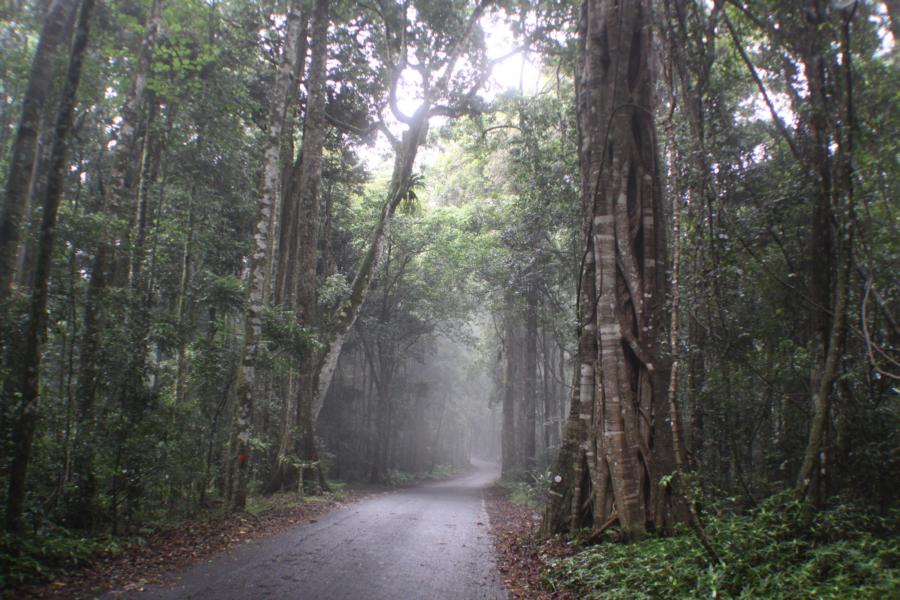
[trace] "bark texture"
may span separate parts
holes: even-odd
[[[301,28],[300,0],[292,0],[288,11],[285,47],[277,69],[274,88],[270,102],[269,123],[263,162],[263,180],[257,208],[257,219],[250,262],[249,296],[245,318],[245,336],[237,386],[238,401],[232,461],[234,472],[234,488],[231,498],[232,509],[241,510],[245,509],[248,491],[250,444],[258,346],[261,333],[272,218],[272,213],[282,189],[281,154],[286,111],[293,86],[293,62],[296,58]]]
[[[658,481],[671,459],[671,446],[663,443],[668,437],[656,423],[665,413],[665,396],[655,356],[659,333],[658,297],[661,292],[660,196],[657,149],[653,117],[655,77],[649,1],[622,2],[588,0],[583,3],[577,69],[577,102],[586,252],[584,256],[580,295],[579,396],[580,419],[569,426],[579,428],[580,452],[565,459],[576,463],[563,487],[573,489],[567,494],[555,488],[556,498],[569,497],[572,503],[569,523],[562,522],[558,507],[551,511],[557,521],[548,525],[551,531],[591,525],[597,532],[617,523],[625,539],[638,539],[651,529],[664,527],[670,516],[669,500]],[[559,475],[565,480],[569,465],[561,465]]]
[[[283,276],[280,293],[276,288],[276,298],[282,297],[288,304],[292,301],[298,324],[312,330],[318,326],[317,301],[317,278],[319,191],[321,186],[323,155],[327,125],[326,116],[327,34],[329,22],[329,0],[317,0],[312,13],[307,111],[304,121],[302,154],[294,168],[292,181],[288,187],[291,196],[284,199],[285,207],[293,206],[296,219],[281,223],[283,239],[289,242],[279,256],[279,274]],[[286,399],[287,409],[280,442],[277,468],[266,488],[271,491],[286,487],[295,480],[292,455],[310,465],[317,460],[311,411],[316,384],[317,353],[311,349],[299,358],[297,382],[293,398]],[[295,431],[299,431],[299,439],[295,439]],[[308,475],[311,469],[303,469]]]
[[[66,43],[71,33],[71,23],[78,5],[78,0],[53,0],[48,7],[33,60],[20,118],[11,152],[9,174],[7,179],[2,214],[0,218],[0,302],[4,302],[9,296],[14,277],[16,257],[21,231],[21,221],[24,215],[32,185],[33,165],[39,152],[38,143],[40,123],[53,83],[53,66],[60,46]]]
[[[42,218],[38,243],[36,265],[31,286],[32,295],[25,329],[24,360],[19,391],[21,395],[15,432],[14,452],[10,472],[6,517],[7,531],[19,532],[24,528],[23,517],[27,471],[38,415],[39,384],[42,342],[46,336],[48,289],[55,240],[57,215],[63,192],[66,155],[66,141],[72,124],[76,95],[87,45],[94,4],[93,0],[83,0],[79,16],[54,131],[49,171],[42,201]]]

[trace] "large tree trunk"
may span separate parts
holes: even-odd
[[[232,510],[243,510],[246,506],[249,478],[249,461],[251,444],[254,386],[256,378],[256,365],[261,331],[270,237],[271,216],[282,188],[281,153],[287,103],[291,95],[294,69],[293,62],[296,58],[301,28],[300,0],[292,0],[287,17],[287,29],[285,47],[276,75],[275,85],[270,103],[269,126],[264,154],[262,187],[258,203],[257,220],[252,253],[250,259],[249,296],[245,318],[245,336],[237,387],[238,402],[232,455],[231,461],[235,470],[234,490],[231,496]]]
[[[297,185],[298,202],[297,237],[296,241],[297,259],[294,264],[295,310],[299,324],[312,330],[318,326],[317,295],[317,263],[319,240],[319,209],[324,145],[327,127],[326,114],[326,91],[327,33],[329,22],[329,0],[316,0],[312,17],[311,57],[308,90],[307,114],[304,123],[302,172]],[[299,376],[296,402],[299,437],[296,453],[306,466],[301,471],[301,484],[314,489],[317,481],[323,482],[320,469],[316,465],[318,460],[312,413],[312,402],[317,385],[317,357],[315,351],[304,352],[299,363]]]
[[[327,125],[326,116],[327,34],[329,22],[329,0],[316,0],[312,16],[307,111],[304,121],[302,157],[298,159],[290,186],[291,197],[284,199],[285,215],[295,211],[296,218],[281,223],[282,237],[289,244],[281,249],[277,273],[281,282],[276,288],[276,298],[292,304],[299,324],[313,330],[317,325],[317,268],[319,193],[322,172],[323,154]],[[311,411],[311,399],[315,396],[316,384],[317,353],[311,350],[299,358],[297,388],[294,397],[285,401],[290,409],[285,415],[276,470],[266,487],[268,492],[289,486],[296,478],[296,469],[292,466],[291,453],[304,462],[313,463],[317,460]],[[299,439],[295,439],[295,430],[300,433]],[[293,238],[284,232],[293,232]],[[304,469],[308,476],[310,469]]]
[[[54,81],[53,70],[59,47],[70,38],[72,21],[78,4],[78,0],[53,0],[47,10],[32,64],[19,122],[11,153],[2,214],[0,218],[0,304],[4,303],[9,296],[14,277],[15,264],[21,229],[21,221],[24,215],[32,185],[33,165],[39,151],[38,142],[39,125]]]
[[[76,95],[87,45],[94,0],[83,0],[77,26],[54,132],[49,171],[42,204],[43,208],[35,269],[32,284],[32,295],[26,326],[20,393],[19,417],[15,431],[14,452],[10,472],[6,514],[6,529],[11,532],[19,532],[24,528],[23,518],[27,471],[38,414],[39,383],[42,340],[46,336],[48,288],[54,248],[56,222],[63,191],[66,161],[66,139],[72,124]]]
[[[657,152],[653,114],[654,108],[650,1],[642,0],[624,3],[607,0],[586,0],[583,6],[577,74],[578,118],[587,251],[583,268],[593,270],[593,282],[583,275],[581,285],[593,284],[593,294],[581,289],[580,399],[581,418],[589,428],[583,456],[567,485],[574,488],[570,495],[573,505],[570,527],[583,525],[590,516],[596,531],[617,522],[626,539],[637,539],[667,518],[660,492],[657,462],[670,456],[672,448],[660,443],[656,415],[664,400],[653,358],[658,334],[657,296],[660,290],[658,266],[660,199]],[[583,484],[590,482],[590,496],[584,496]],[[589,515],[583,497],[592,499]],[[584,338],[595,335],[593,343]]]
[[[273,288],[273,303],[290,309],[293,305],[293,266],[296,260],[296,241],[298,230],[297,206],[300,200],[298,184],[302,176],[303,162],[302,148],[289,172],[286,171],[283,194],[277,216],[278,245],[272,261],[271,276]],[[309,14],[303,13],[301,28],[293,74],[298,85],[303,80],[308,49],[308,36]],[[286,114],[286,122],[284,135],[286,148],[282,149],[288,161],[293,160],[292,151],[293,126],[298,110],[297,103],[290,102]],[[304,133],[304,147],[307,141]],[[313,100],[310,96],[308,103]]]

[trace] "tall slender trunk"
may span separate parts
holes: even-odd
[[[833,167],[828,148],[821,145],[830,137],[817,130],[817,157],[824,162],[819,164],[822,191],[814,208],[815,212],[826,212],[829,216],[829,232],[832,219],[838,226],[832,268],[836,273],[833,289],[827,291],[820,289],[821,282],[813,281],[813,290],[820,294],[831,295],[832,314],[827,316],[829,321],[827,332],[817,329],[814,333],[814,346],[820,353],[814,366],[813,413],[807,445],[805,449],[795,488],[796,495],[803,500],[808,495],[816,463],[820,460],[830,408],[832,389],[840,371],[839,362],[844,348],[850,280],[853,262],[854,190],[854,146],[855,120],[852,78],[852,56],[850,50],[850,28],[855,7],[842,15],[841,62],[844,78],[844,116],[846,124],[844,135],[836,135],[839,160],[837,177],[833,179],[830,174]],[[824,89],[811,87],[811,97],[814,103],[814,115],[820,115],[824,125],[824,113],[828,106]],[[813,54],[813,65],[820,65],[824,59],[821,54]],[[822,306],[813,306],[814,315],[822,312]],[[821,328],[823,319],[819,317],[813,321]],[[818,248],[812,248],[812,257],[817,253]],[[826,298],[813,297],[821,302]]]
[[[79,355],[79,375],[76,393],[78,425],[74,441],[73,474],[77,487],[67,509],[67,521],[76,526],[91,528],[96,510],[96,477],[94,471],[94,455],[95,408],[99,386],[102,337],[105,325],[103,298],[109,279],[107,272],[110,263],[116,259],[116,238],[100,240],[92,262],[84,312],[84,322]],[[111,155],[112,171],[104,196],[104,208],[116,216],[124,216],[127,208],[127,199],[131,186],[128,175],[133,158],[136,128],[146,105],[146,90],[152,55],[161,23],[162,0],[154,0],[147,18],[146,26],[129,95],[122,110],[122,120]]]
[[[503,418],[501,443],[502,453],[502,475],[504,479],[519,479],[525,466],[521,430],[522,426],[521,419],[523,399],[516,393],[521,389],[519,367],[522,342],[518,311],[516,309],[516,300],[513,290],[507,290],[504,304],[504,330],[503,345],[504,365],[502,411]]]
[[[836,297],[831,289],[838,283],[834,276],[837,260],[833,227],[832,197],[835,192],[832,175],[833,159],[829,145],[831,141],[828,114],[831,108],[826,89],[826,70],[822,44],[825,37],[819,35],[818,25],[822,25],[824,8],[816,1],[810,13],[816,20],[806,36],[804,47],[805,74],[808,80],[811,109],[809,123],[811,134],[807,150],[810,167],[815,179],[811,211],[811,223],[808,252],[809,262],[808,272],[810,305],[810,340],[809,344],[811,401],[814,423],[811,433],[821,436],[819,429],[825,423],[818,416],[827,412],[831,391],[829,356],[832,324]],[[810,481],[803,482],[813,474],[812,466],[817,458],[819,442],[811,444],[817,448],[811,464],[805,454],[798,479],[798,490],[805,496]]]
[[[53,66],[56,61],[59,46],[67,42],[71,34],[72,21],[78,6],[78,0],[53,0],[48,7],[32,63],[19,121],[11,152],[2,215],[0,219],[0,305],[8,299],[13,281],[22,221],[32,185],[32,167],[39,152],[38,139],[40,121],[45,111],[53,81]],[[5,308],[0,313],[2,320]]]
[[[176,404],[180,406],[184,399],[184,393],[187,364],[187,342],[188,338],[186,328],[187,300],[193,260],[193,252],[195,220],[194,195],[196,190],[192,187],[188,197],[188,222],[183,245],[181,270],[178,296],[174,315],[178,325],[178,342],[176,375],[174,383]]]
[[[312,401],[311,420],[315,422],[321,409],[347,335],[355,322],[369,289],[385,243],[389,236],[391,225],[395,211],[410,189],[412,171],[419,148],[424,141],[428,130],[428,113],[431,107],[426,103],[420,107],[398,145],[396,149],[393,171],[388,193],[377,221],[370,235],[369,243],[352,283],[349,296],[340,303],[333,316],[329,330],[322,335],[324,348],[317,361],[317,389]]]
[[[679,477],[679,484],[688,512],[690,522],[708,555],[714,562],[720,562],[719,556],[706,533],[697,510],[691,489],[692,481],[689,476],[681,419],[678,403],[679,370],[680,364],[680,338],[679,334],[681,239],[681,213],[682,193],[677,172],[678,165],[674,164],[670,170],[672,183],[670,191],[672,196],[673,248],[671,283],[672,290],[670,308],[670,352],[671,360],[668,391],[669,417],[675,466]],[[672,136],[671,122],[670,121],[668,136],[669,149],[673,157],[677,155]]]
[[[293,284],[291,280],[293,273],[293,265],[296,260],[296,241],[298,225],[297,216],[297,204],[301,196],[293,190],[299,181],[303,162],[302,147],[283,185],[283,195],[278,210],[277,220],[278,244],[272,262],[270,277],[273,281],[273,302],[288,308],[292,307]],[[292,68],[297,84],[302,80],[305,68],[308,45],[307,33],[309,16],[303,13],[295,63]],[[285,140],[291,140],[297,109],[296,103],[289,103],[286,115],[286,128],[291,132],[285,132]]]
[[[242,510],[246,507],[249,479],[250,440],[252,432],[253,400],[257,358],[261,331],[267,261],[269,253],[271,214],[277,202],[277,197],[282,191],[281,149],[287,104],[291,92],[294,69],[293,62],[296,58],[301,26],[299,0],[292,0],[288,11],[285,49],[276,73],[276,80],[270,104],[269,125],[264,155],[262,187],[258,203],[256,228],[250,263],[249,297],[245,318],[244,344],[237,386],[238,402],[231,462],[235,471],[231,504],[232,510]]]
[[[71,50],[69,63],[54,132],[49,171],[42,204],[43,208],[36,263],[32,284],[32,296],[26,326],[20,402],[13,457],[10,469],[6,516],[6,529],[11,532],[19,532],[24,528],[23,517],[27,471],[38,414],[39,383],[42,340],[46,336],[48,288],[55,240],[57,215],[63,192],[66,161],[66,139],[72,124],[76,95],[87,45],[94,4],[92,0],[83,0]]]
[[[327,190],[325,194],[325,212],[322,230],[322,249],[323,277],[326,278],[336,273],[337,269],[332,237],[334,202],[333,181],[329,181]],[[339,138],[337,145],[340,147],[341,143]]]
[[[542,367],[541,371],[543,410],[542,434],[544,450],[549,454],[550,449],[558,445],[558,440],[555,436],[557,421],[555,390],[557,385],[552,381],[556,374],[554,367],[553,355],[550,351],[550,345],[547,338],[549,333],[545,327],[541,333],[541,349]]]
[[[318,326],[317,293],[317,264],[319,240],[319,210],[323,155],[327,123],[325,114],[326,92],[327,33],[329,24],[329,0],[316,0],[313,10],[307,112],[304,123],[302,172],[296,184],[299,197],[298,208],[298,237],[296,241],[297,259],[294,265],[295,303],[294,308],[299,323],[312,330]],[[297,399],[297,423],[300,434],[298,455],[306,465],[317,464],[317,457],[312,406],[317,386],[317,360],[315,351],[308,351],[301,357]],[[301,472],[301,477],[307,480],[322,472],[317,468],[305,467]]]
[[[537,394],[537,308],[538,300],[536,287],[532,281],[528,287],[526,294],[525,317],[524,321],[525,331],[524,360],[524,403],[525,415],[523,433],[524,441],[525,466],[528,471],[536,468],[536,430]]]
[[[298,162],[290,188],[292,197],[284,200],[285,206],[293,205],[297,217],[291,221],[281,223],[282,229],[297,232],[281,256],[291,258],[287,264],[279,267],[279,274],[290,274],[281,284],[283,290],[276,289],[276,299],[281,298],[292,303],[299,324],[313,330],[317,324],[317,265],[319,194],[327,122],[325,117],[326,95],[327,32],[329,23],[329,0],[316,0],[311,20],[310,65],[309,71],[307,113],[304,120],[302,157]],[[266,488],[272,490],[283,488],[294,479],[292,454],[309,463],[317,461],[311,415],[311,401],[315,394],[317,357],[315,351],[309,350],[297,362],[299,370],[296,395],[285,402],[294,409],[287,413],[281,436],[277,467]],[[295,431],[299,431],[301,439],[295,439]]]

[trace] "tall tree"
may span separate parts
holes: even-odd
[[[33,166],[39,153],[38,143],[40,120],[46,108],[54,78],[53,67],[59,54],[59,48],[67,42],[71,34],[72,21],[78,6],[77,0],[53,0],[48,7],[32,64],[19,122],[12,148],[0,223],[0,303],[5,302],[11,290],[20,235],[21,223],[32,186]]]
[[[117,254],[129,235],[114,227],[100,240],[90,266],[90,278],[87,288],[79,361],[79,374],[76,392],[76,413],[80,421],[73,440],[73,477],[77,483],[68,501],[68,519],[71,524],[89,526],[93,523],[97,493],[94,470],[95,442],[95,414],[103,369],[102,358],[103,339],[106,322],[102,300],[108,285],[123,284],[122,273],[111,267],[128,259]],[[137,139],[148,100],[148,81],[150,77],[154,50],[158,42],[162,20],[162,0],[153,0],[147,15],[129,91],[121,108],[121,118],[109,158],[111,165],[108,182],[103,188],[102,208],[127,223],[135,180],[131,175],[138,149]],[[132,407],[140,406],[143,400],[142,387],[145,373],[139,371],[122,373],[129,385],[122,386],[122,401]],[[141,369],[144,363],[145,347],[130,348],[128,356],[137,359],[129,364],[133,371]],[[134,315],[144,321],[145,315]]]
[[[307,83],[307,108],[304,120],[302,149],[293,170],[291,180],[287,188],[289,196],[284,199],[285,206],[294,205],[295,211],[284,213],[295,218],[280,223],[283,232],[280,238],[290,244],[279,248],[278,273],[280,288],[276,283],[276,301],[283,300],[294,309],[297,324],[311,330],[317,327],[317,267],[319,232],[319,192],[322,176],[323,153],[327,128],[326,114],[327,38],[329,22],[329,0],[316,0],[311,19],[310,64]],[[309,462],[315,461],[315,446],[310,418],[310,399],[314,394],[317,361],[315,352],[310,349],[299,358],[298,375],[295,397],[286,399],[286,414],[282,429],[276,472],[268,485],[269,489],[285,488],[292,478],[291,457],[296,455]],[[299,427],[300,439],[295,440],[294,432]],[[296,451],[295,442],[300,442],[300,452]]]
[[[665,408],[659,361],[655,358],[659,332],[657,309],[662,286],[661,203],[654,115],[654,72],[650,1],[620,3],[604,0],[587,0],[582,4],[577,69],[578,119],[583,208],[587,236],[581,287],[581,326],[579,403],[580,419],[570,423],[582,428],[583,450],[575,460],[583,461],[564,485],[579,491],[570,496],[577,513],[590,505],[594,528],[600,530],[617,522],[627,538],[640,538],[651,526],[664,527],[668,517],[664,490],[659,485],[660,466],[671,450],[660,438],[666,433],[653,425]],[[572,527],[585,518],[578,513]],[[589,494],[582,485],[589,482]],[[591,500],[582,504],[582,495]]]
[[[41,358],[41,345],[46,335],[47,317],[48,287],[56,234],[57,215],[63,193],[67,152],[67,140],[72,123],[77,91],[87,47],[94,4],[93,0],[83,0],[81,6],[54,130],[47,183],[43,192],[42,214],[35,269],[32,277],[31,290],[32,296],[25,326],[25,340],[21,373],[14,377],[22,382],[15,396],[20,398],[6,509],[6,530],[19,533],[24,528],[23,517],[27,471],[37,422]]]
[[[268,127],[264,152],[262,181],[257,210],[257,224],[255,229],[253,249],[250,259],[250,274],[248,300],[245,318],[244,344],[237,385],[238,402],[235,429],[234,453],[231,458],[235,467],[234,490],[232,496],[232,509],[242,510],[246,507],[249,479],[249,459],[251,444],[254,388],[264,305],[264,293],[269,252],[271,218],[282,190],[282,146],[287,104],[292,96],[294,67],[301,29],[300,0],[291,0],[288,10],[284,47],[280,57],[269,107]]]
[[[344,344],[366,298],[389,235],[393,217],[402,200],[407,197],[414,180],[413,169],[419,149],[425,142],[430,119],[435,116],[457,116],[471,111],[473,99],[488,78],[492,64],[484,59],[485,48],[480,43],[480,20],[487,8],[488,2],[481,2],[470,11],[459,11],[443,5],[422,5],[421,16],[429,19],[433,41],[432,55],[414,67],[422,81],[422,97],[412,114],[403,113],[398,104],[397,91],[404,74],[413,69],[409,53],[421,52],[423,48],[412,33],[411,7],[406,4],[377,12],[383,23],[381,54],[389,87],[387,103],[394,118],[406,128],[398,139],[382,121],[379,126],[389,139],[394,150],[393,170],[385,198],[346,298],[342,300],[319,335],[321,349],[315,358],[315,370],[311,379],[315,383],[310,396],[298,402],[309,407],[304,428],[309,444],[313,438],[312,428],[321,410]],[[457,69],[467,56],[475,71],[461,88],[455,79]]]

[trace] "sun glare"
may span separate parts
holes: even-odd
[[[488,100],[492,100],[499,94],[509,90],[518,91],[527,96],[537,94],[540,88],[540,63],[535,56],[522,51],[509,54],[521,43],[515,39],[507,21],[507,16],[503,11],[483,19],[481,24],[484,30],[488,49],[489,60],[505,57],[505,59],[493,65],[490,76],[478,95]],[[408,68],[402,73],[397,89],[397,106],[405,115],[412,115],[422,102],[422,85],[421,74],[414,69]],[[375,144],[358,148],[359,156],[370,170],[388,169],[392,154],[390,144],[380,135]],[[438,154],[420,152],[419,166],[432,162]],[[389,127],[399,134],[400,124],[389,113],[384,116]],[[435,117],[433,125],[439,125],[441,118]]]
[[[532,95],[538,92],[540,82],[540,64],[525,52],[521,50],[492,67],[492,71],[485,94],[489,97],[493,97],[496,93],[510,89],[521,90],[524,95]],[[515,38],[506,20],[506,14],[495,14],[484,20],[482,24],[486,35],[487,44],[491,58],[501,57],[512,51],[519,43]]]

